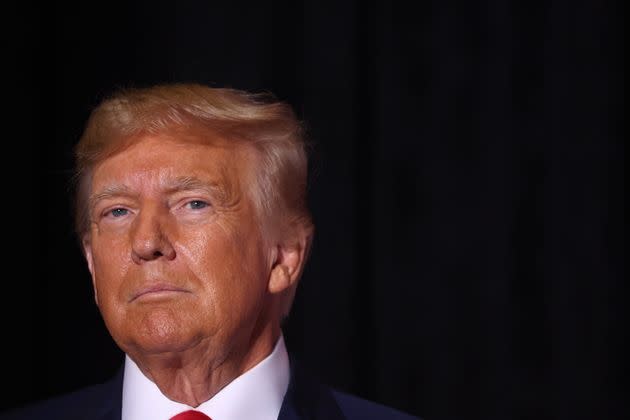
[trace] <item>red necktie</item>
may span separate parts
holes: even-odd
[[[193,410],[189,410],[184,412],[183,412],[176,415],[171,418],[170,420],[212,420],[210,417],[201,412]]]

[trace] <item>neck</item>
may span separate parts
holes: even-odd
[[[182,352],[145,355],[130,355],[145,376],[155,383],[163,394],[171,400],[195,407],[210,399],[229,383],[258,364],[271,353],[280,335],[280,327],[267,326],[262,330],[239,343],[235,343],[227,349],[220,349],[223,353],[219,354],[208,338],[202,340],[194,346]]]

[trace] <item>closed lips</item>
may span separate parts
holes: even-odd
[[[155,293],[166,292],[182,292],[189,293],[189,291],[182,288],[169,285],[154,285],[142,289],[138,292],[134,294],[131,300],[131,302],[143,296],[148,295]]]

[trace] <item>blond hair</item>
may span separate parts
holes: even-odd
[[[75,149],[77,189],[76,196],[76,230],[81,241],[89,234],[89,214],[88,203],[92,173],[96,165],[132,144],[140,134],[154,134],[196,126],[208,130],[209,140],[217,135],[227,140],[241,141],[253,145],[258,154],[252,198],[261,218],[272,219],[281,215],[282,223],[291,225],[297,223],[311,227],[311,218],[306,204],[307,158],[302,124],[296,117],[290,106],[277,100],[271,94],[254,94],[233,89],[213,88],[197,84],[171,84],[138,89],[122,90],[105,100],[92,112],[82,136]]]

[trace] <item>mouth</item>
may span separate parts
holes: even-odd
[[[153,285],[141,289],[135,293],[133,295],[129,302],[133,302],[137,300],[157,299],[166,298],[172,297],[173,295],[191,293],[190,291],[182,288],[170,285]]]

